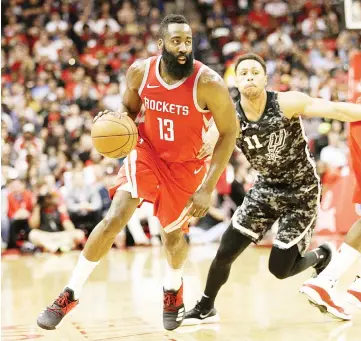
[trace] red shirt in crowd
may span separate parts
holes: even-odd
[[[26,211],[32,212],[33,208],[33,196],[31,192],[26,190],[23,192],[17,192],[9,193],[8,196],[8,215],[10,219],[12,219],[18,210],[22,208],[28,210]]]

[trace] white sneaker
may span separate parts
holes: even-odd
[[[305,282],[299,290],[302,294],[306,295],[311,305],[315,306],[323,313],[328,313],[331,317],[343,320],[351,320],[351,315],[347,312],[339,301],[336,290],[335,289],[336,281],[333,280],[325,276],[320,276],[315,278],[312,278]]]
[[[358,275],[355,279],[355,280],[350,286],[347,291],[347,301],[351,304],[357,307],[357,308],[361,309],[361,277],[359,276]]]

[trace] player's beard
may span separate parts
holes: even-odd
[[[177,79],[182,79],[190,76],[193,72],[194,66],[194,62],[193,53],[187,54],[179,54],[175,56],[171,53],[164,47],[162,53],[162,59],[164,63],[166,71],[172,78]],[[180,64],[176,58],[183,56],[187,58],[185,64]]]

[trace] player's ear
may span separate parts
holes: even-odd
[[[164,40],[160,38],[158,40],[158,49],[162,50],[164,45]]]
[[[265,80],[265,87],[266,87],[268,83],[268,78],[266,73]]]

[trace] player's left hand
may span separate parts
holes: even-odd
[[[200,188],[199,190],[192,195],[187,204],[186,207],[190,206],[190,209],[188,213],[189,216],[197,217],[201,217],[205,216],[208,211],[211,204],[211,195],[212,193],[204,189]]]
[[[94,123],[101,117],[104,115],[109,114],[110,114],[118,118],[120,118],[126,115],[127,115],[127,113],[123,113],[115,112],[107,109],[105,110],[100,112],[94,117],[93,122]]]
[[[197,155],[197,159],[202,159],[209,156],[213,153],[214,146],[209,142],[205,142],[202,146],[202,147]]]

